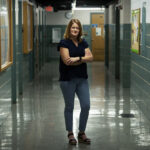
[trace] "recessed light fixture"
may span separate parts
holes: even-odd
[[[90,8],[86,7],[87,8],[83,7],[76,7],[72,9],[75,10],[96,10],[105,11],[105,8],[101,8],[97,7],[93,8],[95,7],[92,8],[88,7]]]

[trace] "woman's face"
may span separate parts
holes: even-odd
[[[70,33],[72,37],[77,38],[79,34],[79,30],[80,32],[78,24],[74,23],[73,23],[70,29]]]

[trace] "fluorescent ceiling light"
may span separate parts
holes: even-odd
[[[86,7],[88,8],[82,7],[76,7],[72,9],[75,10],[97,10],[104,11],[106,9],[104,8],[97,8],[99,7],[94,8],[90,8]]]
[[[90,7],[92,8],[88,7],[76,7],[76,0],[74,0],[72,4],[72,11],[77,10],[97,10],[104,11],[106,9],[102,7],[101,8],[99,7]]]

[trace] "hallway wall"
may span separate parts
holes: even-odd
[[[130,69],[131,55],[130,51],[131,43],[131,26],[130,19],[131,13],[130,15],[131,6],[131,2],[130,0],[126,1],[127,0],[122,0],[121,3],[121,4],[123,8],[121,9],[120,10],[120,79],[121,83],[124,88],[130,88]]]
[[[5,119],[10,111],[11,101],[11,78],[12,76],[11,71],[12,67],[11,66],[5,70],[1,72],[0,73],[0,126]],[[17,20],[16,18],[16,33],[19,33],[17,32],[18,26],[18,17],[16,16]],[[15,2],[16,6],[16,14],[18,13],[18,4],[17,6],[18,0],[15,0],[16,4]],[[18,42],[17,44],[16,42],[16,48],[17,46]]]
[[[115,29],[116,25],[115,27],[115,14],[116,16],[115,9],[115,5],[111,5],[109,8],[109,40],[110,38],[109,45],[109,68],[113,75],[114,73],[115,75],[115,45],[116,47],[115,43],[115,40],[116,36]]]
[[[131,52],[131,98],[135,101],[146,116],[150,119],[150,114],[149,116],[150,110],[150,68],[150,15],[149,17],[150,9],[150,1],[148,0],[131,0],[131,10],[134,10],[140,8],[141,10],[141,29],[142,27],[140,46],[140,54],[138,54]],[[144,6],[143,2],[146,2],[146,5]]]
[[[106,39],[105,40],[106,43],[104,44],[109,46],[106,46],[105,52],[105,56],[107,56],[108,62],[108,67],[110,71],[114,76],[115,74],[115,37],[116,39],[115,34],[115,26],[116,28],[115,23],[115,5],[110,5],[108,9],[106,9],[105,16],[105,33],[109,34],[105,36],[108,38]],[[108,16],[108,20],[107,18]]]
[[[150,92],[149,94],[150,88],[150,16],[148,15],[150,12],[150,1],[148,0],[130,0],[132,1],[121,0],[120,3],[123,7],[124,8],[120,10],[120,77],[121,85],[125,88],[130,88],[131,98],[132,99],[137,103],[140,109],[144,113],[146,117],[150,119],[149,113],[150,111]],[[138,9],[139,7],[141,10],[141,31],[140,50],[140,54],[138,54],[131,52],[131,14],[132,10]],[[107,38],[106,44],[110,46],[106,49],[107,56],[109,61],[105,65],[110,69],[111,73],[115,75],[115,25],[116,24],[112,23],[112,19],[108,19],[105,24],[105,28],[109,36]],[[106,10],[109,15],[105,15],[108,16],[114,18],[112,17],[116,14],[112,12],[113,6],[111,6]]]
[[[20,73],[21,71],[22,79],[21,79],[23,87],[25,87],[33,78],[34,77],[30,74],[33,70],[33,66],[34,60],[33,56],[34,50],[28,54],[23,54],[22,48],[19,48],[20,41],[19,36],[23,36],[21,31],[21,35],[19,35],[19,12],[19,0],[15,0],[15,18],[16,24],[15,22],[16,38],[16,42],[14,43],[16,47],[15,52],[16,50],[15,56],[16,54],[16,62],[13,61],[13,63],[16,63],[16,70],[14,70],[16,74],[16,87],[13,84],[11,88],[12,76],[12,66],[1,72],[0,73],[0,126],[3,121],[4,121],[11,110],[11,104],[12,92],[12,88],[16,88],[16,92],[17,99],[18,101],[19,91],[19,83]],[[23,70],[20,70],[20,66],[21,68]],[[20,1],[21,3],[23,2],[21,1]],[[35,7],[35,5],[32,6]]]
[[[67,19],[65,16],[65,13],[69,11],[59,11],[57,12],[47,12],[46,17],[47,18],[46,21],[47,19],[46,24],[49,25],[67,25],[70,20],[71,19]],[[82,25],[90,25],[90,20],[91,22],[90,18],[91,20],[90,15],[91,13],[95,13],[104,12],[103,10],[74,10],[74,13],[72,18],[76,18],[80,20]]]
[[[119,9],[120,15],[120,29],[117,29],[116,26],[116,21],[115,19],[117,14],[116,13],[116,5],[110,5],[108,9],[107,7],[105,14],[106,14],[105,19],[106,19],[105,24],[105,33],[106,31],[105,43],[106,47],[105,52],[106,60],[105,64],[112,74],[120,80],[121,84],[124,88],[129,88],[130,86],[130,35],[131,31],[130,16],[130,1],[122,0],[119,5],[122,5],[123,9]],[[117,30],[120,30],[120,41],[116,41],[116,36]],[[116,49],[117,46],[121,46],[120,47],[119,57],[117,57],[118,53]],[[120,67],[117,68],[118,62]],[[119,72],[119,77],[117,73],[117,72]]]

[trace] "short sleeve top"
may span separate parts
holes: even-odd
[[[74,78],[86,78],[86,79],[88,78],[87,71],[87,64],[85,63],[79,64],[81,65],[73,66],[67,66],[62,60],[60,56],[59,70],[60,74],[59,80],[62,81],[68,81]],[[75,45],[71,39],[63,39],[63,41],[62,39],[58,45],[58,52],[60,49],[60,47],[68,48],[70,57],[83,57],[85,54],[85,49],[88,48],[88,43],[83,39],[79,44],[78,42],[78,46]]]

